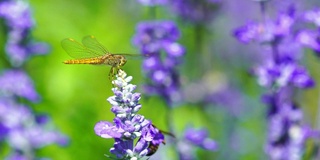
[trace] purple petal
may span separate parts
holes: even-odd
[[[168,43],[164,45],[166,47],[164,47],[167,53],[171,56],[176,57],[180,57],[184,55],[185,51],[182,45],[181,45],[177,43]]]
[[[204,149],[212,151],[216,151],[218,149],[218,145],[217,144],[214,140],[210,139],[206,139],[203,141],[202,148]]]
[[[113,125],[112,123],[105,121],[101,121],[97,123],[96,124],[94,128],[94,130],[97,135],[102,137],[103,138],[119,138],[123,135],[117,131],[119,130],[114,126]]]

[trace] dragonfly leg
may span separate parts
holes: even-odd
[[[125,81],[121,75],[119,75],[119,71],[122,70],[120,67],[111,67],[110,72],[109,70],[109,74],[108,77],[109,75],[109,80],[112,81],[116,78],[116,76],[120,77],[123,81]],[[113,84],[114,86],[116,85],[114,84]]]
[[[111,82],[114,78],[114,67],[111,67],[110,71],[109,72],[109,76],[108,74],[109,78],[109,79]]]
[[[116,69],[116,73],[119,74],[119,71],[123,71],[120,67],[119,65]],[[125,81],[122,76],[121,77],[123,81]]]

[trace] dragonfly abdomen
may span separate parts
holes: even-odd
[[[81,59],[67,60],[63,62],[66,64],[100,64],[104,63],[104,60],[99,58],[89,58],[87,59]]]

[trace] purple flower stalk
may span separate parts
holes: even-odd
[[[22,98],[32,102],[38,102],[40,99],[40,95],[35,91],[32,80],[29,77],[22,69],[9,69],[0,74],[0,141],[6,142],[10,148],[10,152],[6,159],[11,160],[24,160],[37,159],[35,152],[38,149],[53,143],[63,145],[67,144],[68,139],[54,128],[52,127],[52,123],[49,117],[45,115],[37,115],[33,113],[30,107],[21,103]],[[32,54],[45,54],[48,50],[48,46],[47,44],[35,42],[30,39],[30,32],[34,25],[35,24],[32,18],[31,10],[27,2],[19,0],[4,0],[0,2],[0,18],[2,18],[7,31],[7,40],[5,46],[5,51],[11,64],[11,68],[20,67]]]
[[[39,97],[38,93],[34,90],[32,81],[23,71],[19,70],[8,70],[3,73],[0,77],[0,141],[4,141],[10,145],[11,151],[10,156],[9,154],[8,159],[13,159],[17,156],[21,158],[30,159],[35,159],[35,150],[50,144],[57,143],[61,145],[67,144],[68,139],[63,135],[57,131],[52,128],[52,123],[48,116],[44,115],[35,115],[28,106],[16,102],[18,98],[22,97],[28,100],[33,101],[38,101]]]
[[[196,24],[204,24],[209,22],[214,18],[216,13],[220,7],[221,3],[221,0],[174,0],[169,4],[171,4],[174,11],[180,18],[188,22],[190,22]]]
[[[143,63],[143,69],[150,80],[148,84],[145,87],[146,92],[150,94],[157,94],[164,98],[168,104],[178,101],[180,97],[178,90],[180,85],[178,77],[178,73],[175,68],[180,64],[185,52],[183,46],[176,42],[179,38],[180,34],[178,29],[174,23],[170,21],[148,21],[146,22],[142,22],[137,25],[136,33],[133,39],[134,45],[138,46],[142,53],[146,57]]]
[[[143,157],[148,156],[153,154],[153,149],[149,146],[158,146],[162,143],[164,143],[164,135],[157,128],[153,126],[150,120],[143,118],[145,117],[136,113],[143,107],[139,103],[140,98],[140,93],[136,93],[132,92],[136,89],[136,86],[130,83],[132,76],[128,76],[123,70],[119,70],[119,72],[116,76],[117,78],[112,81],[114,88],[112,88],[114,95],[107,99],[112,106],[111,111],[115,114],[115,118],[113,119],[113,123],[106,121],[101,121],[96,124],[94,128],[95,133],[99,136],[103,138],[113,138],[115,141],[114,146],[110,150],[111,153],[115,155],[119,159],[139,159]]]
[[[319,133],[313,130],[313,129],[306,125],[300,124],[303,120],[303,113],[301,109],[297,105],[293,103],[291,97],[293,92],[290,90],[294,88],[286,87],[288,88],[282,88],[275,93],[272,93],[264,96],[265,103],[269,105],[268,120],[269,120],[268,131],[268,142],[270,142],[266,144],[265,150],[269,156],[271,160],[285,159],[289,160],[294,159],[301,159],[302,156],[305,149],[305,143],[310,137],[315,138],[319,136]]]
[[[48,45],[44,43],[34,42],[30,40],[29,34],[35,23],[31,15],[31,10],[29,6],[26,2],[18,0],[10,0],[6,1],[0,1],[0,18],[4,18],[8,31],[8,39],[5,46],[6,50],[6,54],[8,55],[10,61],[13,66],[19,66],[23,64],[31,55],[36,54],[46,54],[48,51]]]
[[[303,114],[301,109],[295,101],[294,92],[297,88],[302,88],[302,89],[314,87],[315,83],[305,68],[298,63],[302,55],[301,34],[297,34],[293,30],[294,25],[301,22],[297,21],[294,8],[290,7],[286,13],[281,13],[275,21],[267,19],[262,23],[257,23],[251,22],[248,24],[235,30],[234,34],[237,39],[242,42],[247,43],[254,41],[259,42],[267,55],[263,64],[253,69],[253,73],[257,76],[260,85],[269,89],[269,93],[263,97],[264,101],[268,106],[268,132],[267,141],[265,146],[265,150],[270,160],[282,160],[301,159],[305,148],[306,139],[316,136],[315,131],[303,124]]]
[[[67,142],[67,138],[60,133],[51,128],[50,130],[51,121],[48,116],[42,115],[35,116],[30,109],[30,108],[24,105],[16,103],[13,99],[5,98],[6,99],[0,98],[0,122],[5,129],[7,130],[6,135],[6,139],[10,146],[16,150],[22,151],[29,150],[33,150],[53,143],[57,143],[64,146]]]

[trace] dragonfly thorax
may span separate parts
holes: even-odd
[[[113,67],[118,67],[118,68],[123,66],[125,65],[127,61],[125,57],[121,55],[109,54],[106,55],[102,57],[105,60],[104,63]]]

